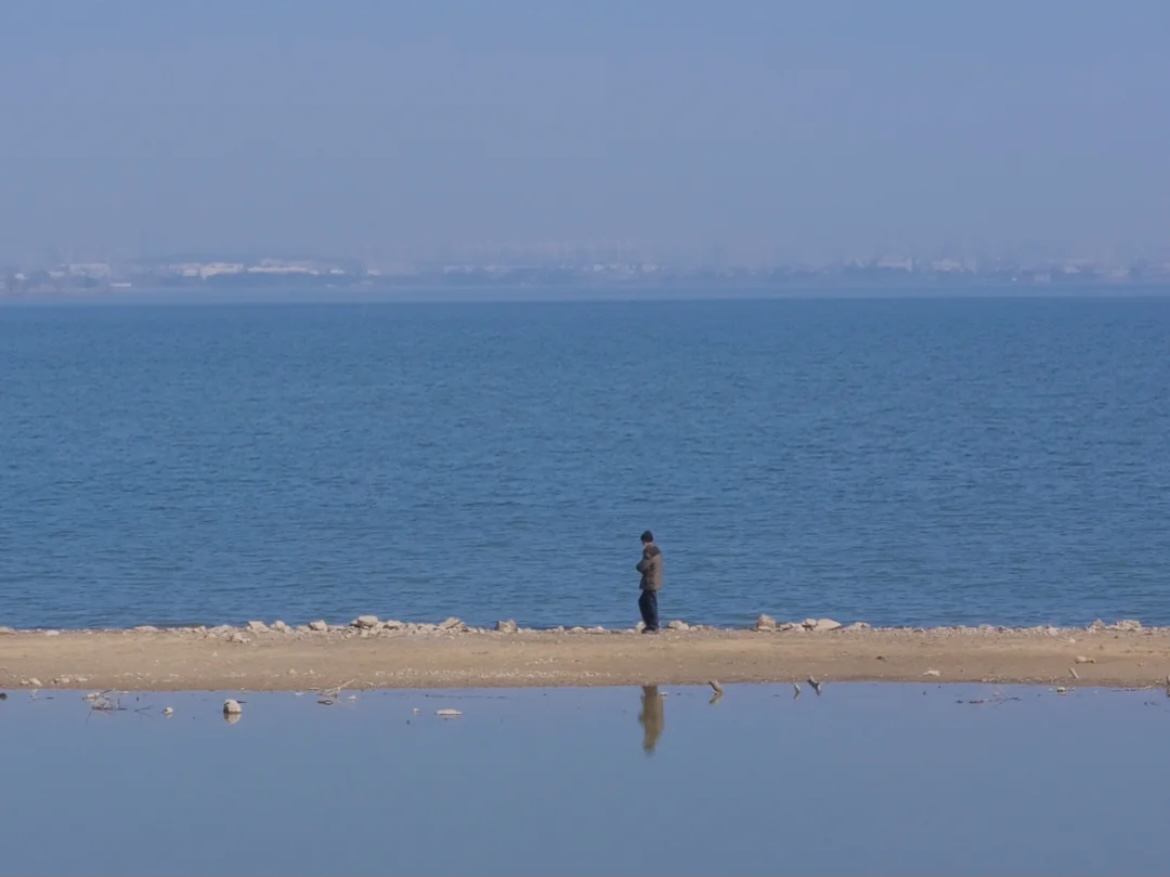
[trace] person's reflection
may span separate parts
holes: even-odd
[[[664,727],[664,699],[659,693],[657,685],[642,686],[642,710],[638,717],[639,722],[643,728],[643,749],[647,756],[652,755]]]

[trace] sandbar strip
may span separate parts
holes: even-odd
[[[377,621],[374,626],[325,626],[324,631],[256,623],[249,627],[63,631],[15,631],[0,633],[0,688],[153,691],[203,690],[286,691],[324,689],[343,684],[352,689],[403,688],[411,689],[658,685],[769,683],[869,681],[940,683],[1036,684],[1064,688],[1092,686],[1166,688],[1170,679],[1170,628],[1143,628],[1137,621],[1077,628],[981,628],[881,629],[862,625],[816,630],[797,623],[756,630],[692,628],[642,635],[629,631],[571,629],[548,631],[470,629],[453,618],[446,626]]]

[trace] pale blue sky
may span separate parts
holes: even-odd
[[[1170,4],[1164,0],[967,2],[600,0],[338,0],[203,0],[199,3],[40,0],[0,6],[0,260],[42,260],[54,249],[75,259],[187,251],[311,252],[384,259],[451,246],[559,241],[632,241],[662,255],[723,253],[732,260],[813,259],[878,251],[999,250],[1020,246],[1097,255],[1164,254],[1170,247]]]

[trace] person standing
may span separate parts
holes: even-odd
[[[659,630],[659,619],[657,597],[663,581],[663,561],[662,552],[655,543],[653,535],[648,529],[641,535],[643,549],[642,558],[635,568],[641,574],[639,607],[644,625],[643,633],[653,633]]]

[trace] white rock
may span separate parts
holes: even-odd
[[[755,625],[755,630],[762,632],[776,632],[777,626],[775,619],[770,616],[765,614],[758,615]]]
[[[464,622],[455,617],[449,617],[438,626],[442,631],[456,632],[466,632],[468,628]]]
[[[575,626],[570,628],[568,632],[572,634],[576,634],[585,633],[586,629],[582,626]]]
[[[813,618],[807,618],[802,622],[802,626],[806,629],[811,630],[817,626],[818,620]]]
[[[32,677],[26,680],[22,680],[22,685],[34,688],[39,688],[43,686],[41,682],[38,678]]]
[[[224,715],[238,715],[242,713],[242,706],[238,700],[232,699],[228,699],[224,701],[223,708]]]
[[[292,629],[286,623],[281,620],[277,620],[271,625],[271,629],[276,632],[283,633],[287,633]]]
[[[1112,625],[1112,629],[1120,631],[1139,631],[1143,628],[1141,622],[1133,619],[1127,619],[1121,620]]]
[[[835,620],[826,618],[823,618],[816,621],[811,629],[815,632],[823,632],[835,630],[842,627],[841,623]]]
[[[461,716],[462,714],[459,710],[447,708],[449,709],[440,709],[436,711],[436,716],[447,718],[452,718]]]
[[[44,635],[48,637],[59,636],[61,632],[58,630],[44,630]]]
[[[363,615],[355,619],[350,626],[360,629],[372,629],[377,628],[380,624],[379,619],[373,615]]]
[[[133,628],[134,631],[142,633],[154,633],[158,632],[158,628],[154,626],[148,625],[141,625]]]
[[[382,629],[390,631],[394,631],[401,630],[407,626],[402,621],[396,620],[388,620],[382,623]]]
[[[0,626],[0,635],[16,634],[16,632],[14,628],[6,626]]]
[[[1086,656],[1081,655],[1077,655],[1074,659],[1074,663],[1079,664],[1095,663],[1095,660]]]
[[[248,638],[238,631],[233,631],[227,637],[228,643],[245,644],[249,642]]]
[[[269,628],[264,622],[256,620],[248,622],[246,626],[248,630],[258,633],[263,632],[267,632]]]
[[[863,622],[854,622],[843,629],[849,631],[863,631],[872,629],[870,624]]]
[[[507,620],[501,620],[496,622],[495,629],[497,632],[504,633],[516,633],[518,629],[517,621],[510,619]]]
[[[308,630],[315,632],[326,632],[329,628],[328,624],[323,620],[316,620],[308,623]]]
[[[678,631],[685,631],[689,630],[689,626],[684,621],[675,619],[669,622],[666,626],[668,629]]]
[[[933,669],[927,669],[923,674],[923,676],[930,677],[937,677],[941,676],[940,671]]]

